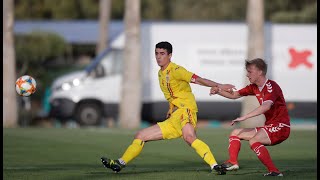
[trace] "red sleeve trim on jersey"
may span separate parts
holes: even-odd
[[[196,79],[200,76],[198,76],[195,74],[193,74],[190,81],[191,83],[195,83]]]

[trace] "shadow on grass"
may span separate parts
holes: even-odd
[[[96,164],[88,163],[80,163],[58,164],[42,165],[38,164],[33,166],[29,166],[3,167],[3,170],[7,173],[17,173],[21,174],[28,173],[37,173],[50,174],[61,173],[70,174],[67,176],[77,176],[82,177],[79,179],[100,179],[105,177],[119,179],[128,179],[137,175],[140,177],[148,179],[150,177],[155,175],[159,177],[180,174],[184,176],[190,175],[194,176],[198,175],[202,177],[214,176],[216,172],[211,173],[210,168],[205,163],[200,161],[196,162],[186,162],[176,163],[168,162],[168,164],[150,163],[151,162],[145,163],[136,161],[128,166],[119,173],[115,173],[109,169],[104,168],[102,164],[98,161]],[[316,177],[317,167],[314,160],[293,160],[277,160],[275,163],[279,169],[287,178],[292,177],[301,177],[303,175],[311,178]],[[222,177],[232,176],[235,177],[252,177],[256,178],[261,176],[268,171],[259,160],[240,160],[240,169],[236,171],[227,172],[227,175]]]

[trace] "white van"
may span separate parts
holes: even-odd
[[[142,119],[151,122],[163,121],[169,106],[159,86],[157,74],[159,67],[156,62],[154,52],[155,44],[161,41],[169,41],[173,46],[173,52],[172,61],[184,67],[188,70],[200,76],[222,83],[230,83],[241,89],[244,85],[245,74],[244,61],[247,56],[247,27],[245,23],[234,23],[162,22],[146,22],[141,24],[141,59],[143,87],[142,98]],[[56,79],[52,85],[52,93],[50,97],[51,110],[50,115],[61,120],[73,118],[82,125],[98,125],[103,117],[118,117],[118,107],[120,100],[123,64],[123,53],[125,40],[124,33],[120,33],[110,44],[110,47],[96,57],[88,67],[82,71],[72,72]],[[317,54],[316,25],[274,25],[268,24],[266,36],[266,58],[269,65],[268,76],[279,83],[283,90],[288,103],[293,102],[297,108],[300,102],[299,108],[292,109],[293,114],[303,117],[313,117],[317,115],[313,111],[316,106],[317,95],[316,90]],[[238,116],[241,110],[241,99],[231,100],[217,96],[209,96],[210,88],[191,84],[199,108],[198,119],[208,119],[229,120]],[[288,66],[292,60],[289,51],[292,47],[298,52],[308,50],[313,53],[308,57],[308,62],[314,64],[311,68],[302,63],[294,67]],[[309,108],[304,109],[306,102]]]

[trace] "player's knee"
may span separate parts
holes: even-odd
[[[183,137],[186,142],[190,145],[196,140],[196,136],[192,135],[184,135]]]
[[[257,142],[259,142],[259,140],[255,138],[251,138],[249,141],[249,145],[251,146],[253,144]]]
[[[230,136],[239,136],[242,129],[234,129],[230,134]]]
[[[145,141],[145,136],[143,132],[142,131],[138,131],[135,136],[134,138],[137,139],[141,139],[139,140]]]

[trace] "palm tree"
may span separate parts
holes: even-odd
[[[140,45],[140,0],[125,0],[125,39],[124,62],[124,66],[122,84],[122,98],[120,104],[120,116],[119,120],[121,128],[137,128],[140,126],[141,116],[141,89],[142,84],[141,80]]]
[[[14,0],[4,0],[3,3],[3,77],[4,83],[3,91],[4,89],[3,96],[4,100],[3,101],[3,127],[15,127],[18,125],[17,120],[18,115],[17,114],[17,100],[15,88],[15,83],[16,79],[15,68],[16,64],[15,63],[14,37],[13,31],[14,21]]]
[[[99,18],[100,30],[97,47],[96,48],[96,54],[98,54],[107,48],[108,36],[108,30],[109,32],[108,25],[110,20],[111,8],[111,0],[100,0],[99,3]]]
[[[247,13],[248,35],[248,50],[247,59],[251,59],[259,57],[262,58],[264,57],[264,0],[247,0]],[[246,114],[259,106],[258,102],[254,96],[244,97],[242,104],[242,115]],[[262,115],[256,117],[248,119],[248,120],[241,122],[241,126],[248,127],[255,127],[264,124],[265,119],[266,118]],[[245,84],[249,84],[247,77],[245,77]]]

